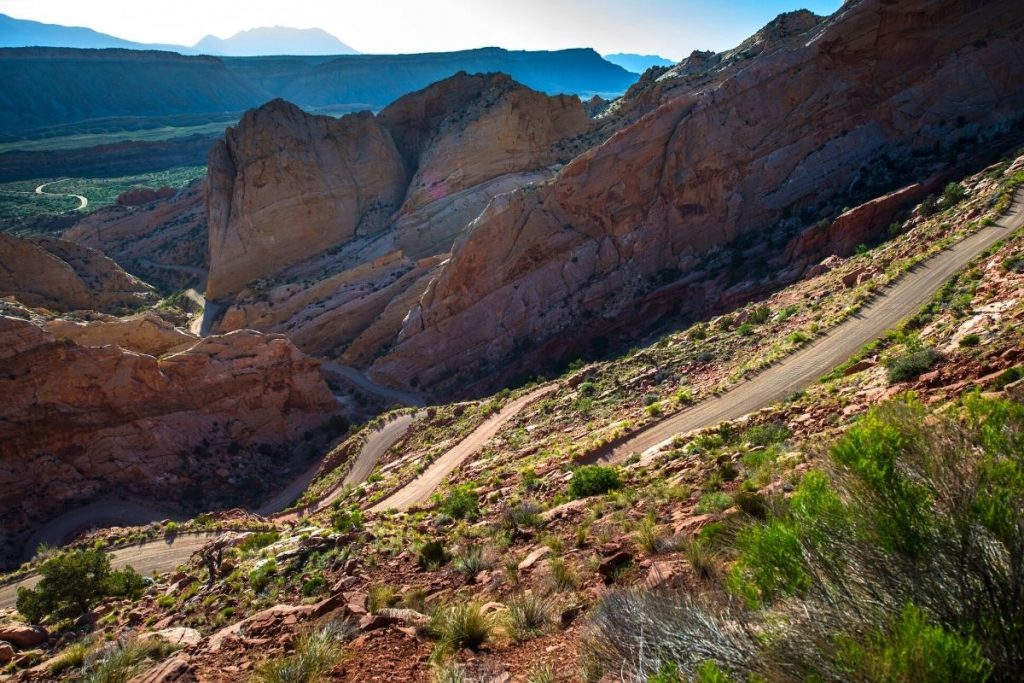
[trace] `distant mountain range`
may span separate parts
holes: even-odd
[[[242,31],[227,39],[222,39],[212,35],[206,36],[192,48],[200,54],[228,56],[297,55],[305,56],[316,55],[335,55],[358,54],[358,52],[332,35],[318,28],[302,29],[275,26],[258,28]]]
[[[676,63],[669,59],[656,55],[646,55],[627,53],[615,53],[603,55],[604,59],[625,69],[634,73],[641,74],[651,67],[655,66],[664,67],[674,66]]]
[[[318,28],[302,29],[277,26],[256,28],[239,32],[226,40],[209,34],[192,47],[167,44],[149,44],[130,41],[82,27],[71,27],[18,19],[0,13],[0,48],[23,47],[60,47],[94,49],[116,48],[127,49],[172,51],[188,55],[205,54],[221,56],[309,55],[341,55],[358,54],[358,52],[334,36]]]
[[[603,59],[592,49],[528,52],[489,48],[455,52],[402,55],[373,55],[238,57],[186,56],[170,52],[118,49],[91,50],[48,48],[0,48],[0,134],[34,137],[27,131],[109,117],[156,117],[183,114],[220,114],[241,111],[280,96],[309,110],[336,112],[381,108],[401,96],[461,71],[472,73],[504,72],[525,85],[550,94],[569,93],[587,97],[597,94],[610,98],[621,94],[637,80],[636,75]]]

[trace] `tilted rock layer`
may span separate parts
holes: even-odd
[[[101,251],[126,269],[151,283],[173,290],[205,284],[208,248],[206,213],[206,180],[198,180],[170,195],[155,193],[153,200],[136,206],[112,206],[101,209],[88,215],[64,232],[62,239]]]
[[[848,206],[928,177],[936,166],[960,160],[994,140],[1018,139],[1024,101],[1024,4],[1010,0],[974,4],[955,0],[861,0],[850,2],[825,22],[806,16],[780,31],[781,40],[761,40],[755,57],[729,61],[708,59],[703,78],[698,64],[691,65],[693,87],[674,91],[667,100],[564,168],[550,185],[496,199],[455,247],[452,258],[406,320],[395,350],[375,363],[371,374],[383,382],[446,389],[501,377],[495,369],[528,370],[551,355],[578,351],[609,327],[644,322],[644,302],[665,281],[697,271],[704,259],[725,245],[767,228],[798,230]],[[698,296],[675,304],[683,314],[699,312],[706,303]]]
[[[291,460],[291,450],[277,455],[276,450],[322,425],[338,408],[315,363],[282,336],[246,331],[196,340],[177,353],[183,334],[142,316],[117,323],[87,323],[76,331],[68,321],[47,323],[7,303],[0,318],[0,392],[5,404],[0,424],[0,553],[9,560],[17,559],[26,536],[46,520],[105,494],[163,502],[161,507],[187,509],[189,502],[245,499],[274,484]],[[166,354],[159,357],[141,351]]]
[[[561,147],[590,126],[578,97],[544,96],[500,74],[472,75],[461,73],[396,101],[375,117],[367,113],[335,119],[308,115],[280,100],[249,113],[211,153],[209,208],[211,267],[207,297],[228,304],[217,331],[251,328],[286,333],[303,351],[342,358],[345,363],[365,364],[393,341],[410,306],[420,297],[459,233],[493,197],[551,177],[553,165],[571,158]]]
[[[149,286],[125,272],[112,260],[94,249],[49,237],[23,239],[0,232],[0,296],[15,296],[25,304],[61,311],[84,309],[106,311],[136,306],[155,300],[155,294]]]

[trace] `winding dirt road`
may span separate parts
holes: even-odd
[[[425,405],[422,397],[411,392],[403,391],[380,385],[355,368],[330,361],[321,361],[321,367],[326,375],[336,375],[354,384],[364,391],[385,400],[402,405],[419,407]]]
[[[606,462],[617,462],[639,451],[650,456],[659,446],[677,434],[708,426],[753,412],[809,384],[856,353],[861,347],[917,310],[956,272],[990,246],[1024,224],[1024,189],[1017,193],[1007,214],[994,225],[984,228],[924,262],[885,290],[859,313],[800,351],[721,396],[701,403],[667,418],[643,431],[600,460]],[[514,400],[472,432],[468,437],[432,463],[423,474],[376,505],[371,510],[405,509],[425,501],[448,475],[474,454],[526,405],[554,390],[557,385],[548,385]],[[207,540],[205,536],[182,535],[171,541],[156,541],[111,552],[114,567],[130,564],[143,574],[167,571],[184,561]],[[367,476],[381,455],[395,441],[382,445],[401,427],[393,422],[378,433],[379,440],[369,438],[350,473],[351,477]],[[13,605],[18,585],[32,586],[38,578],[29,576],[21,583],[0,587],[0,609]]]
[[[66,179],[55,180],[40,185],[35,188],[34,194],[39,195],[62,196],[71,197],[77,199],[79,202],[79,206],[74,210],[81,211],[87,208],[89,202],[85,196],[75,194],[65,193],[48,192],[44,191],[44,187],[68,180]]]
[[[403,510],[426,501],[442,482],[445,477],[478,451],[510,420],[514,417],[528,404],[557,389],[557,385],[547,385],[512,401],[496,414],[486,420],[463,440],[431,463],[421,475],[372,507],[371,511],[382,511],[392,509]]]
[[[864,345],[880,336],[926,304],[947,280],[990,246],[1024,225],[1024,189],[1015,194],[1010,210],[995,224],[981,229],[920,264],[884,290],[855,316],[848,319],[811,344],[720,396],[704,401],[661,421],[642,431],[607,454],[590,462],[617,463],[636,453],[642,453],[642,460],[648,460],[662,445],[677,435],[744,416],[783,398],[792,392],[805,388],[858,352]]]
[[[146,575],[170,571],[189,558],[197,550],[218,534],[182,534],[169,539],[162,539],[120,549],[110,552],[112,568],[119,569],[131,565],[141,574]],[[0,610],[15,606],[17,587],[33,587],[39,580],[39,575],[32,575],[17,583],[0,587]]]

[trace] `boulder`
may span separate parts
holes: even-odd
[[[130,679],[128,683],[193,683],[197,680],[188,658],[178,655],[159,663]]]
[[[48,640],[49,636],[48,632],[43,627],[18,624],[5,624],[0,626],[0,641],[5,641],[18,648],[31,648],[43,644]]]

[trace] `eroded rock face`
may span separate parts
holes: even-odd
[[[206,180],[198,180],[168,196],[166,192],[141,206],[110,206],[91,213],[64,232],[62,239],[101,251],[124,268],[151,283],[173,290],[205,284],[208,256],[206,209]]]
[[[684,277],[717,249],[755,231],[774,227],[799,230],[803,214],[811,224],[867,199],[931,176],[935,169],[999,139],[1004,149],[1024,113],[1024,91],[1016,86],[1024,77],[1024,5],[1007,0],[974,5],[948,0],[852,1],[828,20],[780,41],[719,78],[711,71],[597,147],[566,166],[551,184],[496,200],[455,248],[453,257],[406,320],[395,350],[375,363],[372,375],[388,384],[451,388],[495,376],[495,368],[531,368],[545,356],[601,334],[607,327],[643,320],[645,302],[667,278]],[[700,312],[703,302],[700,296],[676,303],[675,312]],[[713,68],[722,62],[704,57]]]
[[[183,350],[157,357],[115,345],[90,345],[96,333],[87,330],[68,335],[66,324],[53,329],[66,333],[61,339],[38,318],[14,317],[25,311],[10,305],[0,317],[0,393],[4,398],[3,418],[0,422],[0,516],[4,557],[17,560],[24,538],[47,519],[110,492],[124,498],[161,501],[163,508],[246,499],[277,483],[298,449],[282,448],[323,425],[338,408],[315,363],[282,336],[243,331],[194,341]],[[105,325],[102,334],[124,332],[122,325]],[[146,347],[149,339],[124,346]]]
[[[98,347],[115,345],[129,351],[156,356],[177,350],[182,350],[196,343],[196,337],[174,326],[151,311],[122,318],[111,316],[82,322],[60,318],[44,322],[42,327],[56,339],[70,340],[81,346]]]
[[[135,306],[156,300],[155,294],[149,286],[125,272],[112,260],[93,249],[50,237],[23,239],[0,232],[0,296],[14,296],[27,305],[47,308],[59,311],[86,309],[105,311]]]
[[[310,116],[288,102],[275,100],[245,114],[237,127],[229,128],[223,141],[216,142],[209,155],[208,215],[210,242],[210,275],[207,285],[207,297],[216,301],[236,293],[252,280],[274,276],[289,267],[359,235],[371,235],[383,229],[402,199],[407,179],[406,169],[390,135],[369,111],[342,117]]]
[[[224,144],[211,152],[211,297],[216,298],[235,265],[244,263],[246,286],[232,292],[218,331],[249,328],[286,333],[305,352],[342,358],[346,363],[365,364],[392,343],[409,308],[420,296],[459,233],[496,196],[552,177],[552,165],[569,159],[562,143],[590,126],[578,98],[538,94],[501,74],[471,75],[461,73],[396,101],[375,119],[366,113],[326,142],[319,130],[332,125],[283,103],[273,103],[246,115]],[[291,159],[323,159],[329,142],[334,156],[359,160],[359,168],[403,168],[389,212],[360,219],[355,202],[337,201],[311,218],[309,196],[324,197],[324,186],[332,187],[352,175],[343,165],[321,163],[315,174],[295,165]],[[265,213],[251,197],[277,195],[278,201]],[[371,149],[362,139],[368,129],[389,143]],[[376,185],[354,187],[362,197],[373,195]],[[268,247],[267,258],[250,249],[254,241]],[[234,216],[228,222],[214,217],[218,211]],[[362,219],[362,228],[342,231],[339,226],[355,226]],[[265,172],[236,172],[236,165]],[[320,225],[321,218],[330,222],[330,230]]]

